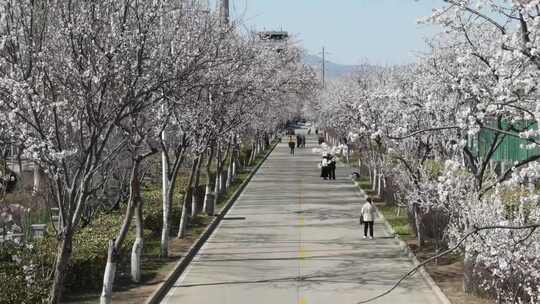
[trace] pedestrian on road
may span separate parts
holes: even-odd
[[[330,155],[329,157],[328,174],[329,179],[333,180],[337,179],[335,178],[336,164],[336,159],[334,155]]]
[[[290,150],[290,154],[293,155],[294,155],[294,153],[295,145],[296,145],[294,136],[290,135],[292,136],[289,136],[289,140],[288,143]]]
[[[302,141],[302,148],[305,148],[306,144],[306,139],[305,135],[301,135]]]
[[[328,156],[325,152],[324,154],[320,164],[321,170],[321,177],[325,180],[327,180],[329,176],[328,166],[329,166]]]
[[[368,197],[366,200],[366,202],[362,207],[361,212],[361,216],[363,220],[364,226],[364,234],[363,239],[367,238],[368,234],[368,229],[369,231],[369,238],[373,240],[373,232],[374,226],[375,212],[376,214],[375,208],[373,205],[372,199]]]
[[[296,137],[297,147],[300,148],[302,147],[302,139],[301,135],[297,135]]]

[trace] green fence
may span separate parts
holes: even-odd
[[[530,144],[530,142],[519,137],[518,133],[509,131],[516,135],[514,136],[499,133],[498,140],[502,139],[502,141],[493,155],[492,155],[491,160],[500,162],[504,161],[508,161],[512,162],[517,161],[521,161],[540,154],[540,148],[537,147],[533,149],[526,149],[521,147]],[[488,153],[496,137],[497,132],[487,129],[482,129],[475,138],[469,140],[469,146],[478,156],[483,157]],[[527,127],[530,130],[538,130],[538,123],[528,123]],[[515,124],[516,129],[521,129],[525,127],[522,122],[521,125]],[[503,130],[508,129],[508,124],[503,122],[502,127]],[[491,127],[496,128],[495,123]]]

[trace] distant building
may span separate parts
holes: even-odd
[[[288,32],[284,31],[263,31],[258,33],[259,38],[263,41],[271,41],[276,42],[283,41],[287,41],[289,37]]]
[[[273,48],[275,48],[278,53],[282,51],[289,38],[289,36],[288,32],[284,31],[261,31],[263,32],[258,32],[257,34],[260,40],[264,43],[266,43]]]
[[[24,189],[26,190],[31,189],[36,192],[42,190],[44,186],[44,175],[40,168],[30,159],[23,158],[19,160],[17,156],[18,149],[12,146],[8,154],[7,162],[7,166],[9,170],[16,174],[17,187],[22,190]]]

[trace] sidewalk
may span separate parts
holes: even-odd
[[[389,288],[413,266],[407,257],[401,256],[399,245],[387,232],[383,223],[378,220],[375,225],[375,240],[364,240],[358,221],[358,215],[364,199],[350,181],[348,169],[342,167],[337,170],[337,181],[321,180],[317,166],[320,157],[310,152],[317,144],[315,137],[309,137],[306,149],[296,149],[296,156],[289,155],[287,143],[283,142],[274,151],[252,180],[219,227],[169,293],[163,303],[187,303],[191,304],[208,303],[306,304],[353,303],[372,297]],[[414,276],[389,295],[371,303],[439,303],[420,276]]]

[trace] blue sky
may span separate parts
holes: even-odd
[[[350,64],[367,63],[378,64],[397,64],[415,61],[414,52],[425,50],[424,37],[431,35],[436,29],[417,25],[416,20],[420,17],[430,15],[432,9],[443,5],[443,0],[286,0],[231,0],[231,14],[237,18],[240,17],[245,20],[246,26],[259,30],[278,30],[283,29],[296,36],[308,52],[314,54],[320,53],[323,44],[329,52],[328,59],[337,63]]]

